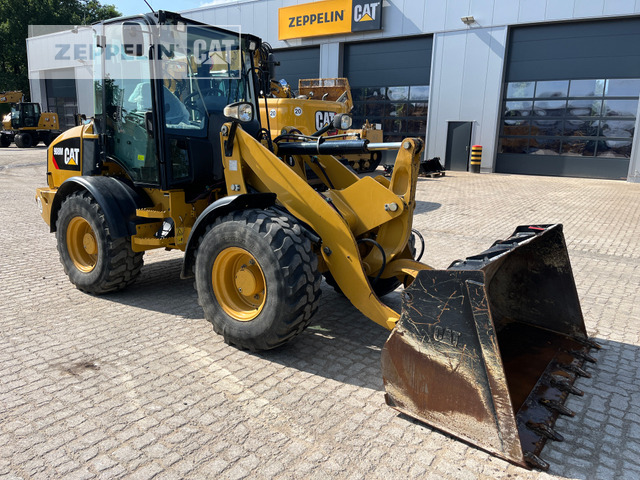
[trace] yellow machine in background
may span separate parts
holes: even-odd
[[[23,98],[23,95],[21,91],[8,91],[4,92],[0,92],[0,104],[8,104],[21,102]],[[0,110],[1,113],[7,113],[5,110],[1,109]]]
[[[350,113],[353,107],[353,103],[348,79],[342,78],[300,79],[298,87],[298,96],[294,95],[289,85],[285,81],[277,82],[269,77],[269,94],[263,96],[260,102],[260,115],[263,126],[268,126],[273,139],[281,136],[284,128],[293,128],[295,132],[305,135],[312,135],[331,123],[336,114]],[[367,121],[360,129],[353,128],[331,134],[324,134],[329,139],[367,139],[372,143],[382,143],[383,135],[380,125],[372,124]],[[339,157],[349,164],[358,173],[373,172],[381,162],[381,151],[376,152],[346,155]],[[262,65],[269,64],[267,59]],[[264,66],[263,73],[269,68]]]
[[[48,146],[61,131],[57,113],[41,112],[39,103],[22,102],[22,91],[0,93],[0,105],[6,105],[0,111],[2,118],[2,131],[0,131],[0,147],[6,148],[13,142],[20,148],[28,148],[36,145],[41,141]]]
[[[94,122],[68,130],[53,142],[47,152],[47,184],[35,193],[43,218],[57,238],[61,262],[71,282],[82,291],[97,295],[126,288],[139,276],[146,250],[165,248],[184,251],[182,278],[193,277],[204,316],[228,344],[253,351],[270,350],[290,341],[308,326],[318,308],[323,276],[372,322],[392,332],[382,351],[382,371],[388,405],[520,466],[544,469],[549,467],[539,456],[546,441],[562,439],[552,428],[559,414],[572,414],[564,405],[568,395],[581,393],[574,385],[596,344],[587,337],[561,225],[523,225],[482,253],[453,263],[447,270],[436,270],[415,258],[416,245],[412,233],[422,141],[411,137],[394,144],[373,144],[369,140],[304,134],[294,125],[288,125],[273,139],[260,121],[257,93],[270,83],[258,85],[254,57],[261,44],[260,38],[203,25],[170,12],[161,11],[139,16],[108,20],[96,26],[104,32],[108,44],[141,45],[131,49],[135,78],[124,75],[122,60],[103,57],[103,78],[95,82],[98,105]],[[179,97],[152,73],[151,52],[164,52],[162,41],[177,45],[180,38],[187,53],[226,44],[227,68],[212,68],[206,63],[188,62]],[[398,150],[392,176],[359,176],[337,159],[346,154],[370,154],[385,149]],[[401,311],[386,305],[384,296],[400,286],[405,287]],[[351,124],[348,116],[337,112],[325,129],[347,130]],[[323,184],[318,187],[309,184],[308,170]],[[304,107],[328,100],[302,100]],[[156,25],[173,28],[154,34]]]
[[[378,151],[371,154],[358,154],[348,155],[345,157],[348,161],[350,166],[358,173],[374,172],[380,164],[382,157],[382,152]],[[372,124],[367,120],[361,129],[350,129],[345,132],[348,135],[352,135],[356,138],[366,139],[373,144],[379,144],[383,143],[383,132],[381,128],[381,124]]]
[[[349,113],[353,107],[348,80],[344,78],[333,78],[331,79],[308,79],[299,81],[299,95],[295,97],[288,84],[280,84],[274,81],[270,82],[273,97],[267,97],[267,107],[262,100],[260,113],[263,126],[269,124],[272,137],[275,138],[281,134],[284,127],[293,127],[305,135],[311,135],[326,125],[330,124],[336,113]]]

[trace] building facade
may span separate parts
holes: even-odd
[[[352,87],[354,124],[369,121],[382,124],[386,140],[393,141],[410,135],[426,139],[426,158],[439,157],[448,170],[468,170],[470,146],[483,145],[481,171],[507,173],[621,179],[640,183],[640,141],[636,135],[639,120],[640,66],[640,0],[325,0],[316,2],[288,0],[238,0],[182,12],[187,17],[213,25],[239,25],[241,30],[258,36],[271,45],[280,64],[276,69],[276,78],[283,78],[295,89],[299,78],[347,76]],[[50,74],[42,67],[41,52],[29,45],[33,99],[49,106],[56,101],[55,82],[46,82]],[[76,86],[76,91],[84,91],[85,86]]]

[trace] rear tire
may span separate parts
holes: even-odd
[[[0,135],[0,148],[6,148],[10,146],[12,142],[10,137],[6,135]]]
[[[70,280],[78,289],[91,294],[100,294],[121,290],[136,280],[143,265],[143,252],[132,252],[130,237],[113,239],[102,209],[88,192],[80,191],[72,194],[62,202],[56,225],[57,246],[64,269]]]
[[[317,308],[320,294],[321,277],[318,272],[317,257],[312,253],[310,241],[306,238],[297,224],[273,210],[253,210],[237,211],[216,220],[201,239],[196,256],[195,276],[199,302],[203,308],[206,319],[212,323],[214,331],[223,336],[225,342],[250,351],[268,350],[283,345],[306,328]]]
[[[15,135],[14,141],[17,147],[20,148],[29,148],[33,146],[33,138],[31,134],[26,132],[19,134]]]

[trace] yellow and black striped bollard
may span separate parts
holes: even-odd
[[[481,162],[482,152],[482,145],[473,145],[471,150],[470,165],[470,172],[475,173],[480,173]]]

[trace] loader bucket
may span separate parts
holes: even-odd
[[[528,468],[548,469],[548,465],[539,455],[547,439],[563,440],[553,428],[559,414],[574,415],[564,405],[569,394],[583,395],[573,384],[578,376],[590,376],[583,368],[585,361],[596,362],[589,354],[590,348],[599,348],[587,335],[568,256],[561,225],[520,226],[509,239],[497,242],[485,252],[454,263],[446,270],[421,270],[412,284],[405,290],[401,316],[382,351],[382,367],[387,403],[402,412],[513,463]]]

